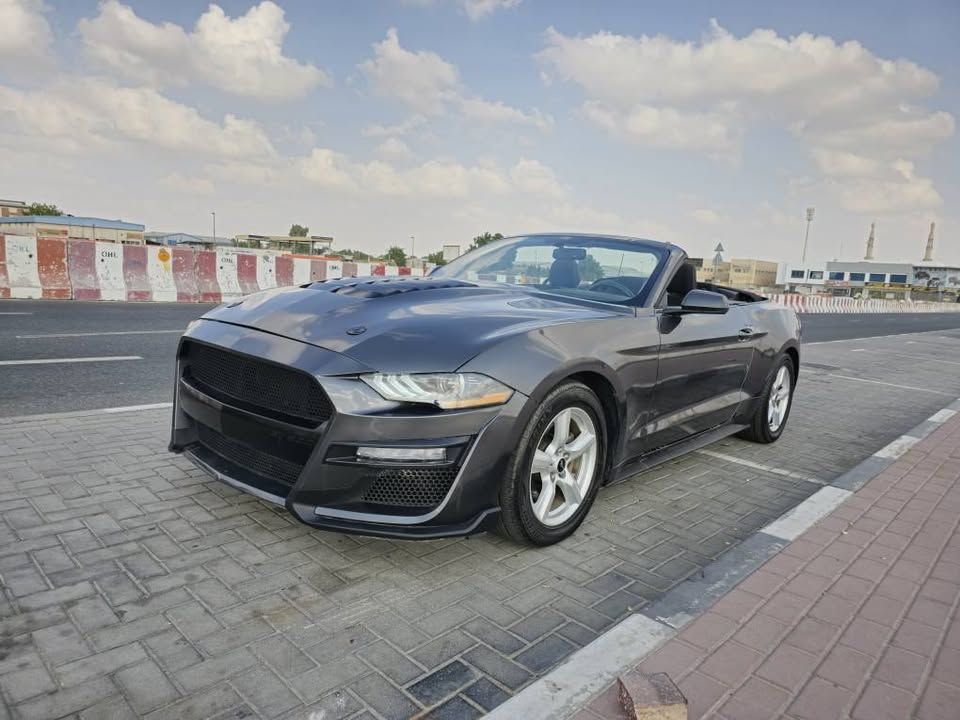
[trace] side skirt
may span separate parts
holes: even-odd
[[[721,426],[657,450],[623,464],[612,470],[610,480],[605,484],[608,486],[620,483],[640,473],[718,441],[745,429],[748,425],[735,423]]]

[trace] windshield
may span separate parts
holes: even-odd
[[[551,235],[508,238],[471,251],[434,271],[432,275],[467,280],[483,280],[513,285],[534,286],[539,290],[600,301],[622,303],[644,294],[649,280],[666,250],[660,243],[602,237],[567,235]]]

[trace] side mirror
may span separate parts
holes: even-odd
[[[726,314],[730,308],[726,296],[720,293],[699,289],[695,289],[688,292],[683,298],[680,306],[665,307],[664,314],[672,315],[693,314]]]

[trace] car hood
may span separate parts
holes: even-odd
[[[345,354],[372,369],[387,372],[435,372],[455,370],[487,347],[509,336],[557,323],[597,320],[634,311],[630,309],[564,299],[502,285],[437,278],[350,278],[266,291],[218,307],[204,315],[206,319],[249,327]]]

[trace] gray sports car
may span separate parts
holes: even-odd
[[[734,433],[763,444],[775,441],[784,431],[798,374],[800,323],[795,313],[749,292],[697,282],[695,270],[680,247],[647,240],[597,235],[543,234],[506,238],[470,252],[424,277],[347,278],[258,293],[216,308],[189,326],[180,343],[170,450],[181,452],[218,479],[281,506],[309,525],[334,530],[404,538],[433,538],[496,529],[519,542],[547,545],[570,535],[584,519],[602,485],[623,481],[654,465]]]

